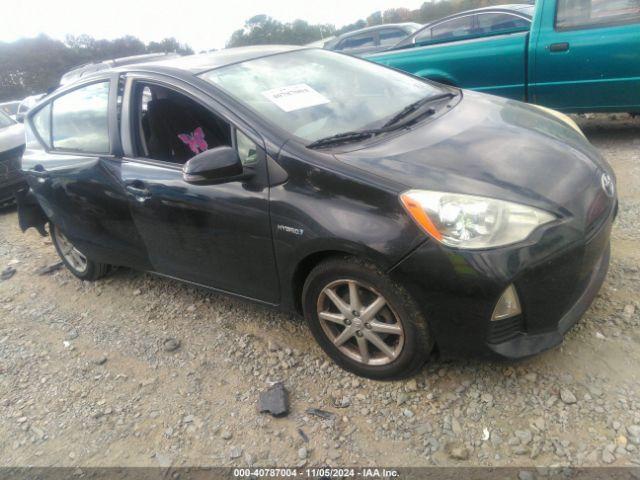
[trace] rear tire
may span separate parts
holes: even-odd
[[[411,376],[423,367],[434,345],[426,320],[414,301],[404,288],[374,265],[353,257],[336,257],[325,261],[316,266],[307,277],[303,290],[303,311],[310,329],[316,340],[326,353],[341,367],[357,375],[377,380],[392,380]]]
[[[110,269],[109,265],[92,261],[79,251],[56,225],[51,225],[50,231],[52,240],[58,254],[65,265],[72,274],[80,279],[90,281],[95,281],[106,275]]]

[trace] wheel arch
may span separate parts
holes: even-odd
[[[342,245],[328,246],[305,253],[296,264],[290,277],[289,286],[289,290],[291,297],[291,305],[296,313],[302,314],[302,291],[306,280],[311,271],[322,262],[330,258],[337,257],[357,257],[377,265],[385,271],[391,268],[393,264],[388,264],[380,254],[361,245],[341,244]]]

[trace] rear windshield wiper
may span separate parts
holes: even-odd
[[[454,93],[449,92],[445,93],[439,94],[433,96],[429,96],[408,105],[395,115],[383,125],[382,129],[387,129],[426,105],[443,99],[452,98],[456,96]],[[427,111],[430,114],[435,113],[432,108]]]

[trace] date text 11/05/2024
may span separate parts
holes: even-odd
[[[297,477],[314,479],[317,478],[397,478],[399,474],[398,470],[392,469],[369,467],[365,468],[341,468],[323,467],[313,468],[237,468],[233,470],[233,474],[234,478],[247,478],[251,477],[264,478],[295,478]]]

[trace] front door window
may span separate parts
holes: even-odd
[[[183,164],[196,155],[210,149],[221,146],[231,146],[231,128],[229,124],[189,97],[168,88],[152,84],[138,84],[136,90],[137,132],[137,157],[173,163]]]

